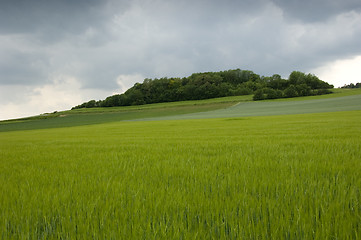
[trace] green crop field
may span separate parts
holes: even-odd
[[[64,117],[0,123],[0,204],[0,239],[357,239],[361,238],[361,112],[359,108],[360,95],[342,92],[338,95],[288,100],[250,102],[246,99],[236,106],[235,99],[211,101],[198,105],[184,103],[149,106],[142,109],[109,109],[107,113],[69,113]],[[160,111],[162,118],[181,113],[178,119],[145,121],[139,119],[159,116]],[[41,121],[46,125],[39,130]],[[174,109],[182,107],[184,112]],[[178,120],[182,118],[203,118]],[[133,119],[139,121],[119,121]],[[94,120],[96,115],[101,120]],[[252,104],[251,108],[243,107]]]
[[[289,99],[282,99],[254,102],[251,95],[243,96],[227,97],[214,99],[151,104],[147,105],[123,107],[101,108],[79,109],[68,111],[58,112],[20,119],[5,121],[0,121],[0,132],[39,129],[43,129],[78,126],[120,121],[127,120],[143,120],[148,119],[157,120],[210,118],[229,117],[261,116],[268,115],[291,114],[327,112],[351,110],[361,110],[361,89],[355,89],[351,90],[345,89],[335,89],[333,94],[307,97],[301,97]]]
[[[361,110],[361,94],[359,95],[355,95],[333,98],[324,98],[310,99],[304,98],[304,100],[296,99],[295,100],[271,101],[254,102],[254,101],[241,102],[228,108],[224,108],[211,111],[190,113],[181,115],[171,115],[152,118],[149,120],[160,120],[183,119],[201,119],[205,118],[236,117],[261,116],[282,115],[297,114],[341,111],[354,110]]]
[[[229,97],[224,98],[204,100],[167,103],[150,104],[148,105],[123,107],[101,108],[79,109],[68,111],[58,112],[22,119],[18,119],[0,122],[0,132],[19,130],[42,129],[88,125],[125,120],[130,120],[154,117],[163,117],[191,113],[217,110],[226,108],[240,102],[251,101],[252,95],[247,96]]]

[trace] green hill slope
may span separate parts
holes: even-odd
[[[83,109],[79,109],[48,114],[27,118],[0,122],[0,132],[23,130],[54,128],[88,125],[128,120],[151,120],[211,118],[237,117],[254,116],[278,115],[283,114],[294,114],[341,111],[356,110],[361,110],[361,90],[335,89],[333,94],[317,96],[262,101],[252,102],[252,95],[231,97],[218,98],[205,100],[177,102],[152,104],[137,106],[98,108]]]
[[[43,115],[22,119],[12,120],[0,122],[0,132],[22,130],[41,129],[78,126],[120,121],[165,116],[178,115],[190,113],[209,111],[226,108],[242,101],[251,101],[252,95],[247,96],[229,97],[204,100],[167,103],[150,104],[138,106],[116,107],[101,108],[81,109],[59,112]]]
[[[361,95],[350,96],[334,98],[317,99],[298,101],[275,101],[253,102],[243,102],[225,109],[221,109],[212,111],[173,116],[154,118],[150,120],[192,119],[213,118],[231,118],[238,117],[259,116],[284,115],[329,112],[361,110]]]

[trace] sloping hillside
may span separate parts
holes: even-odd
[[[361,89],[333,89],[334,93],[326,95],[261,101],[256,102],[252,101],[252,95],[227,97],[203,100],[162,103],[133,106],[118,107],[77,109],[68,111],[57,112],[21,119],[0,122],[0,132],[8,131],[38,129],[67,127],[96,124],[128,120],[154,120],[175,119],[210,118],[239,117],[290,114],[342,111],[353,110],[361,110]]]

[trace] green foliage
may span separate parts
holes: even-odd
[[[333,86],[320,80],[314,75],[295,71],[291,73],[288,80],[282,79],[280,75],[276,74],[270,77],[260,76],[251,71],[238,69],[226,71],[216,72],[195,73],[186,78],[175,78],[145,79],[143,83],[137,83],[123,94],[111,96],[102,101],[97,101],[93,100],[75,107],[72,109],[99,107],[129,106],[134,105],[140,105],[153,103],[170,102],[190,100],[197,100],[215,98],[228,96],[247,95],[255,93],[254,100],[271,99],[287,97],[305,96],[322,93],[324,89],[333,88]],[[312,91],[316,89],[322,91]]]
[[[312,95],[312,92],[311,87],[304,83],[302,84],[296,85],[296,89],[298,97],[299,96],[308,96]]]
[[[282,98],[284,93],[283,92],[283,91],[277,89],[267,88],[257,89],[253,97],[253,100],[257,101],[258,100],[273,99]]]
[[[267,84],[267,87],[256,90],[253,100],[273,99],[285,97],[285,98],[289,98],[305,96],[319,95],[333,93],[328,89],[333,88],[333,85],[329,85],[328,83],[324,82],[319,79],[314,75],[310,74],[306,74],[298,71],[293,71],[290,75],[288,80],[281,79],[281,77],[276,74],[271,77],[265,77],[264,80]]]
[[[253,100],[257,101],[258,100],[262,100],[266,99],[266,98],[265,94],[264,89],[259,89],[255,91],[253,98]]]
[[[346,84],[342,87],[340,88],[361,88],[361,83],[355,83],[357,84],[350,83],[352,84],[346,85]]]
[[[318,89],[314,91],[314,94],[317,95],[331,94],[333,92],[331,90],[327,89]]]
[[[271,78],[267,79],[267,87],[278,90],[285,90],[289,85],[289,81],[284,79],[282,79],[280,75],[274,74]]]
[[[290,84],[297,85],[305,84],[311,88],[312,89],[329,89],[335,87],[323,81],[322,81],[316,76],[312,74],[305,74],[301,72],[297,71],[294,71],[290,74],[289,79]]]
[[[287,88],[286,88],[284,92],[284,96],[287,98],[297,97],[298,96],[298,92],[296,86],[292,84],[293,85],[291,85]]]
[[[361,234],[360,224],[361,172],[360,111],[302,115],[177,121],[120,122],[88,126],[67,128],[0,133],[0,239],[331,239],[357,239]]]

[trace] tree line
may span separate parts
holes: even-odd
[[[254,94],[253,100],[284,98],[303,96],[316,95],[331,93],[329,89],[334,87],[333,86],[321,80],[316,76],[312,74],[307,74],[297,71],[293,71],[290,75],[288,79],[282,79],[280,75],[276,74],[270,77],[260,76],[252,71],[246,70],[237,69],[217,72],[195,73],[188,77],[180,78],[167,78],[169,77],[151,79],[147,78],[141,83],[135,83],[135,85],[122,94],[117,94],[98,101],[92,100],[71,108],[74,109],[82,108],[105,107],[122,106],[139,105],[155,103],[205,99],[229,96],[246,95]]]
[[[361,88],[361,83],[355,83],[357,84],[350,83],[352,84],[345,85],[342,87],[340,88]]]

